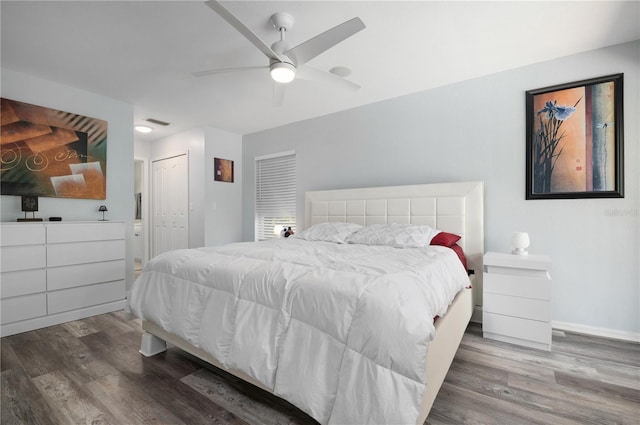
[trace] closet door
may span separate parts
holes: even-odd
[[[152,242],[152,257],[170,250],[188,248],[188,156],[184,154],[179,156],[154,161],[152,165]]]

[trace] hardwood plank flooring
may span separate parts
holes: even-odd
[[[140,321],[121,311],[3,338],[0,342],[1,395],[0,424],[114,424],[176,424],[267,425],[294,424],[318,424],[294,406],[172,347],[166,352],[147,359],[138,353],[141,333]],[[447,377],[425,424],[640,424],[640,344],[554,331],[552,352],[546,352],[483,339],[480,325],[470,324]]]

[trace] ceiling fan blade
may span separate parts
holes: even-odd
[[[216,0],[210,0],[205,2],[205,4],[221,16],[226,21],[238,31],[263,53],[269,58],[276,61],[281,62],[282,60],[276,53],[242,22]]]
[[[274,81],[273,86],[273,106],[278,107],[282,106],[283,104],[285,93],[286,84],[282,83],[279,83]]]
[[[364,24],[360,18],[356,17],[332,28],[308,40],[303,43],[284,52],[287,56],[295,58],[296,66],[300,66],[315,57],[356,33],[365,28]]]
[[[303,67],[299,68],[297,73],[296,78],[327,82],[331,84],[337,84],[346,89],[353,91],[360,90],[361,86],[335,74],[328,72],[306,65]]]
[[[246,71],[262,69],[268,69],[270,66],[254,66],[250,67],[243,67],[229,68],[217,69],[207,70],[192,72],[192,75],[196,77],[200,77],[218,74],[231,72],[242,71]]]

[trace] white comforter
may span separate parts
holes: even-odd
[[[175,251],[163,254],[150,261],[132,289],[129,301],[133,312],[211,354],[225,366],[243,371],[323,424],[414,424],[418,416],[421,398],[426,384],[424,379],[427,348],[434,334],[433,317],[444,314],[451,300],[470,282],[454,251],[441,247],[399,249],[381,246],[347,245],[291,239],[279,239],[260,243],[239,243],[218,247]]]

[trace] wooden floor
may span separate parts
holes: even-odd
[[[4,338],[1,342],[1,424],[265,424],[316,424],[313,420],[292,406],[221,371],[213,371],[196,359],[174,348],[151,358],[145,358],[138,353],[141,331],[140,322],[121,311]],[[437,424],[640,424],[640,345],[574,334],[554,333],[552,353],[532,350],[483,339],[480,326],[471,324],[426,423]]]

